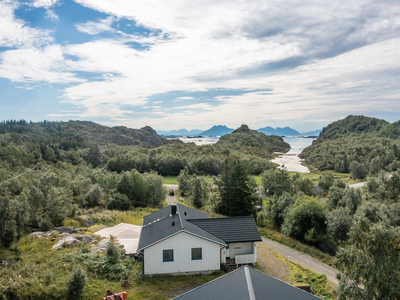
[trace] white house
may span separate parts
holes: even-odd
[[[162,209],[145,217],[139,241],[138,252],[143,253],[144,261],[144,274],[182,274],[214,271],[219,270],[222,263],[244,264],[257,262],[256,249],[256,242],[261,240],[253,217],[210,218],[207,214],[180,204],[176,204]]]

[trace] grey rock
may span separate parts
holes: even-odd
[[[73,228],[72,231],[72,233],[76,233],[83,232],[87,230],[87,228]]]
[[[47,232],[43,235],[45,236],[58,235],[61,233],[57,230],[52,230]]]
[[[80,215],[82,216],[79,216],[75,219],[80,222],[81,226],[88,227],[93,226],[95,224],[93,219],[89,216],[85,215]]]
[[[70,227],[56,227],[53,229],[63,233],[67,233],[71,234],[72,232],[72,228]]]
[[[32,236],[33,236],[38,238],[43,237],[44,233],[45,232],[39,232],[41,231],[37,232],[34,232],[29,235]]]
[[[84,242],[86,244],[90,243],[94,241],[94,238],[92,236],[84,235],[73,235],[73,237],[79,240]]]
[[[100,241],[96,246],[91,249],[91,252],[98,252],[105,251],[106,249],[108,244],[110,243],[110,239],[104,239]]]
[[[74,247],[80,243],[80,241],[71,236],[68,236],[61,239],[54,245],[53,245],[52,249],[58,249],[63,248],[64,244],[67,247]]]

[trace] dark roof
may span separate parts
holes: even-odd
[[[173,215],[171,213],[171,206],[164,208],[145,217],[143,221],[143,224],[138,246],[138,251],[140,251],[180,232],[184,232],[195,235],[212,242],[226,246],[226,243],[221,239],[215,236],[201,228],[187,221],[187,218],[191,217],[202,218],[210,218],[207,214],[188,207],[181,204],[177,204],[177,213]]]
[[[248,242],[261,241],[261,238],[253,218],[251,217],[231,217],[227,218],[220,218],[198,219],[192,219],[187,221],[201,228],[215,236],[221,239],[227,243],[244,242]]]
[[[316,185],[314,185],[312,189],[312,191],[316,194],[321,193],[325,192],[323,191],[325,190],[320,187]]]
[[[177,211],[182,213],[182,215],[181,215],[183,219],[195,219],[210,218],[208,214],[186,206],[178,203],[176,203],[177,209]],[[167,207],[161,209],[144,217],[143,220],[143,226],[147,225],[160,219],[166,218],[171,216],[171,206],[167,206]]]
[[[201,286],[175,298],[177,300],[195,300],[199,299],[204,300],[229,300],[233,299],[250,300],[254,299],[257,300],[261,299],[266,300],[316,300],[320,298],[279,280],[266,274],[252,268],[244,266]]]

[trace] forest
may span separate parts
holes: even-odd
[[[232,133],[224,136],[214,145],[198,146],[165,139],[158,136],[149,126],[138,130],[123,128],[109,128],[90,122],[73,121],[67,122],[47,122],[3,121],[0,127],[0,249],[17,249],[16,243],[34,230],[46,231],[65,224],[66,219],[73,219],[87,211],[138,211],[141,207],[159,208],[164,206],[166,190],[163,186],[163,176],[177,176],[180,199],[196,208],[226,216],[253,215],[259,228],[265,228],[281,233],[334,257],[334,266],[342,272],[337,293],[339,299],[400,299],[400,204],[399,137],[398,133],[399,121],[392,124],[385,121],[361,116],[350,116],[325,127],[317,140],[301,153],[308,165],[315,168],[319,175],[318,181],[279,169],[270,160],[275,152],[287,152],[290,147],[281,137],[267,136],[243,125]],[[368,184],[363,189],[354,189],[336,177],[334,172],[349,173],[353,179],[369,179]],[[0,291],[4,294],[10,293],[19,299],[10,285],[5,283],[6,278],[0,275]],[[322,195],[315,192],[315,184],[322,188]]]
[[[389,172],[395,171],[400,168],[400,134],[400,121],[390,123],[379,119],[362,116],[353,116],[351,115],[342,120],[334,122],[323,129],[316,141],[302,152],[300,157],[305,159],[307,165],[311,166],[318,170],[331,170],[342,173],[351,173],[351,176],[358,179],[364,179],[369,175],[373,176],[377,174],[382,170]]]

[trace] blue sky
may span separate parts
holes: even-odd
[[[396,0],[340,0],[336,1],[312,0],[206,0],[190,1],[168,0],[32,0],[22,1],[0,0],[0,119],[51,120],[90,120],[109,126],[121,125],[138,128],[148,125],[157,130],[188,129],[206,129],[218,123],[233,128],[246,124],[255,129],[267,126],[278,127],[289,126],[299,131],[315,130],[350,114],[359,114],[386,119],[391,122],[400,120],[400,2]]]

